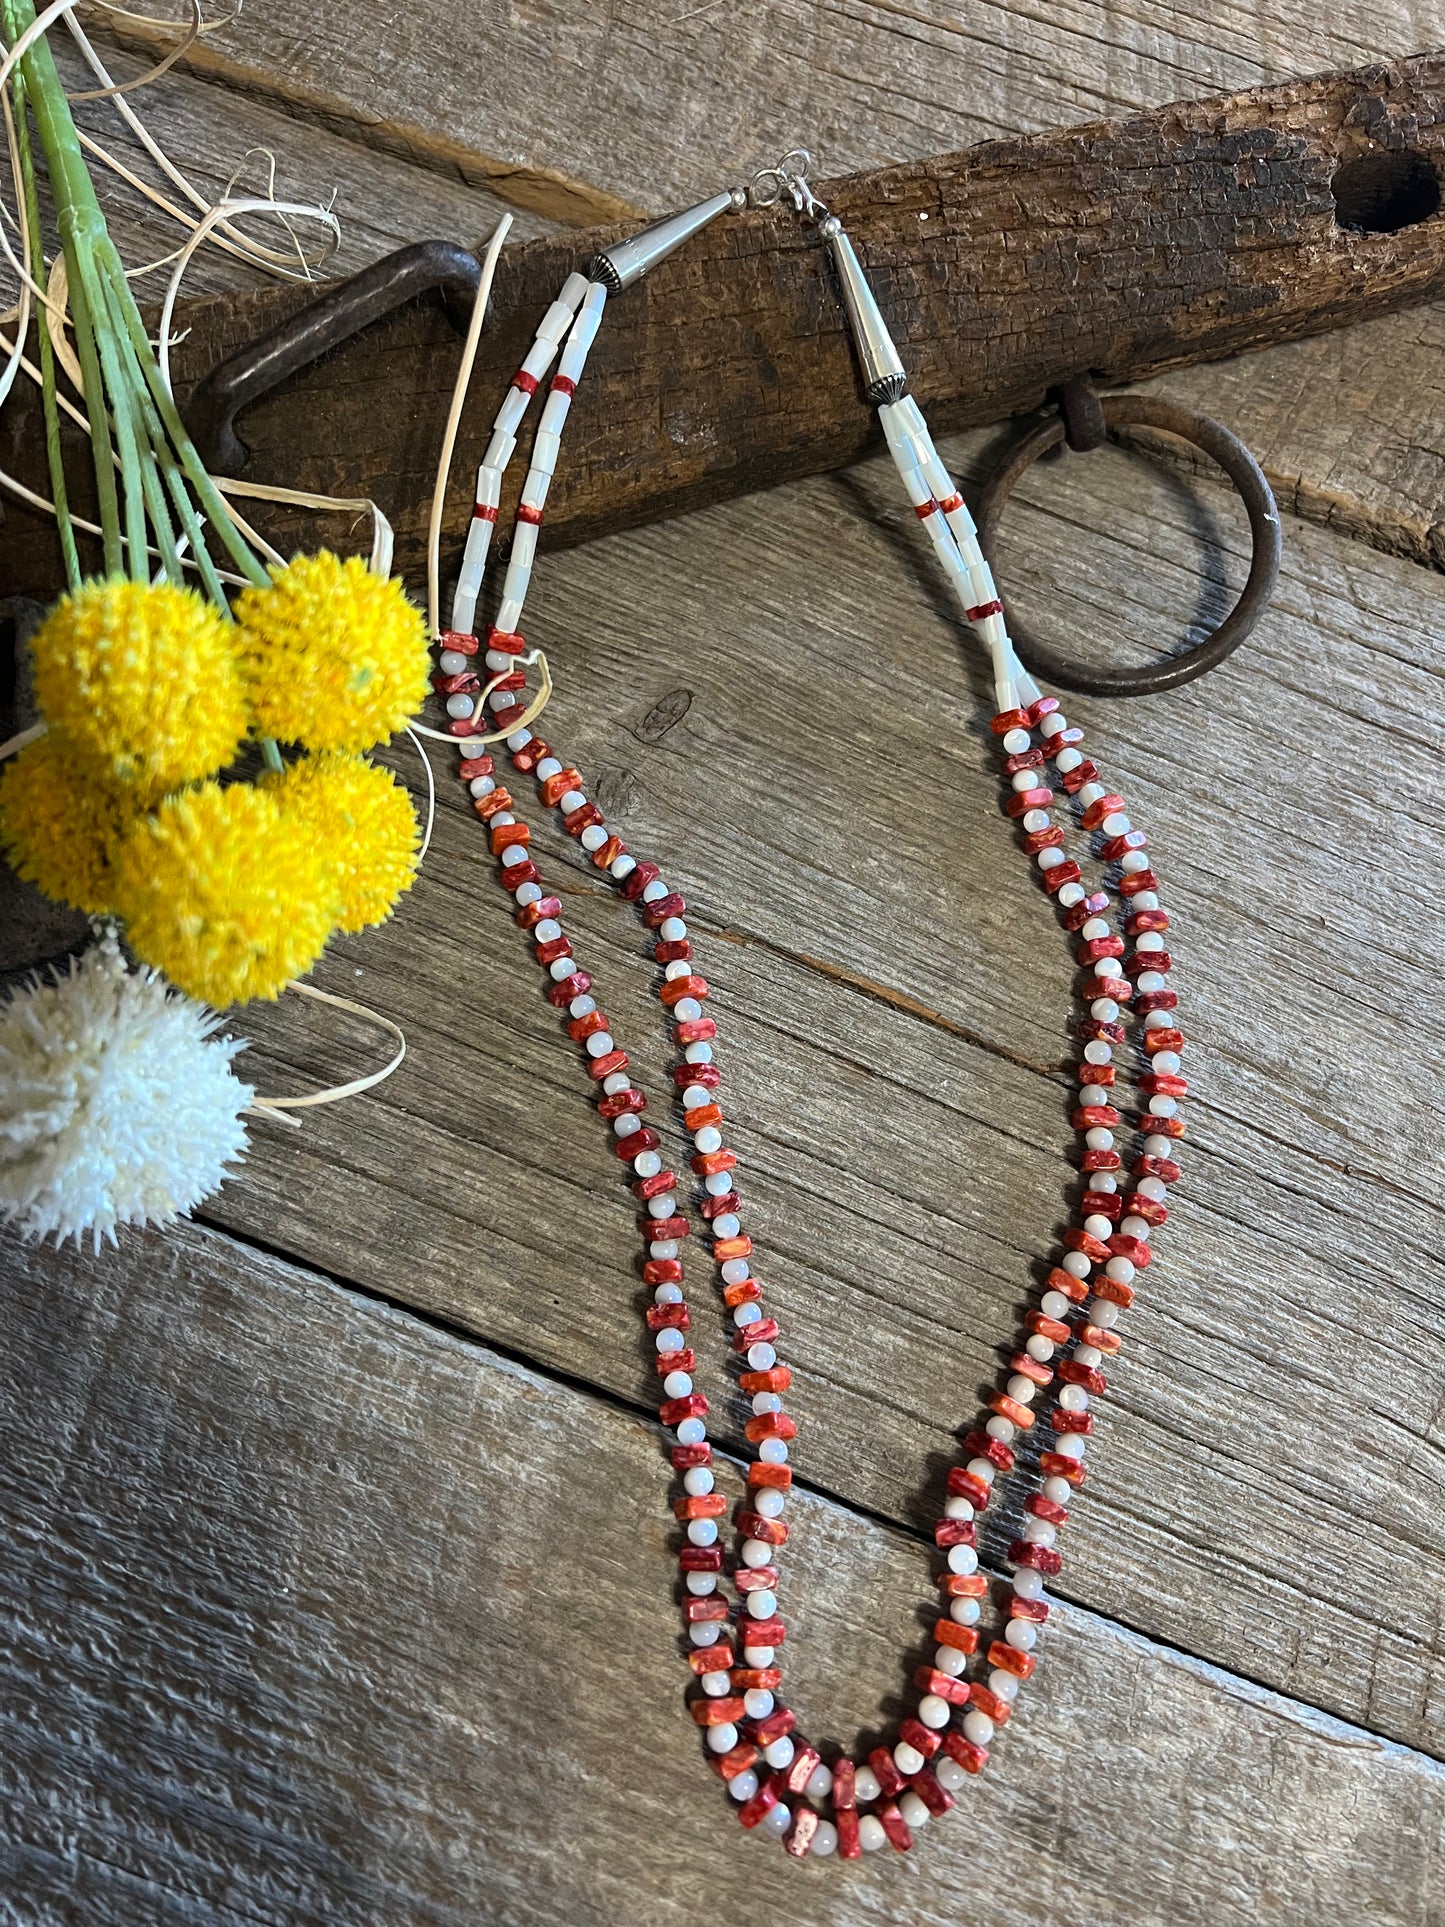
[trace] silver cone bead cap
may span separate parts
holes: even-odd
[[[846,231],[831,221],[823,228],[838,274],[869,401],[878,407],[899,400],[907,390],[907,375]]]
[[[721,192],[689,209],[668,217],[646,228],[634,236],[598,254],[591,265],[593,278],[603,283],[611,294],[619,293],[647,273],[717,217],[735,206],[734,194],[730,190]]]

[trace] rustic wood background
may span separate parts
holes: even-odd
[[[634,1228],[583,1088],[458,797],[447,784],[427,874],[390,927],[334,947],[316,977],[403,1022],[413,1054],[380,1091],[264,1136],[199,1226],[95,1260],[4,1245],[0,1922],[689,1924],[699,1916],[837,1923],[1438,1927],[1445,1915],[1445,1405],[1437,972],[1442,953],[1439,685],[1445,652],[1445,319],[1426,309],[1161,381],[1250,437],[1290,511],[1280,596],[1249,648],[1201,684],[1143,704],[1070,703],[1157,838],[1196,1053],[1188,1181],[1137,1317],[1070,1561],[1060,1633],[986,1779],[906,1860],[798,1868],[739,1834],[680,1714],[658,1465],[634,1320]],[[799,1502],[796,1678],[810,1731],[848,1742],[886,1717],[928,1592],[925,1528],[952,1437],[1013,1332],[1028,1271],[1063,1215],[1069,958],[1000,821],[984,686],[888,473],[873,463],[545,558],[531,626],[559,671],[554,732],[691,899],[722,1019],[749,1188],[795,1358],[808,1490]],[[538,231],[671,204],[802,136],[838,171],[1445,42],[1440,7],[1173,7],[872,4],[500,4],[456,11],[251,0],[239,23],[140,100],[198,176],[218,187],[249,145],[268,146],[296,192],[339,188],[348,264],[435,230],[474,236],[504,194]],[[1010,517],[1001,572],[1031,617],[1090,653],[1151,653],[1211,614],[1243,571],[1243,519],[1222,489],[1112,451],[1038,471]],[[549,859],[629,1037],[651,1036],[634,925],[549,838]],[[280,1090],[375,1048],[347,1019],[286,1006],[244,1014],[257,1081]],[[5,960],[58,947],[61,929],[14,916]],[[975,430],[947,452],[974,474],[992,438]],[[164,231],[116,208],[136,258]]]

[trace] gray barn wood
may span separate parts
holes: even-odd
[[[926,1517],[953,1434],[992,1375],[1064,1205],[1070,955],[1005,830],[976,678],[933,600],[914,526],[878,465],[794,491],[785,525],[762,499],[573,551],[540,573],[531,635],[551,651],[562,688],[546,729],[721,941],[704,947],[765,1276],[781,1300],[814,1477],[852,1502],[913,1523]],[[1109,1461],[1064,1584],[1071,1596],[1423,1748],[1445,1752],[1441,1720],[1441,1379],[1431,1342],[1443,1318],[1435,1185],[1395,1155],[1402,1115],[1415,1118],[1427,1166],[1432,1072],[1422,1051],[1441,932],[1427,849],[1440,830],[1441,789],[1424,749],[1445,618],[1438,579],[1319,532],[1293,529],[1280,602],[1247,652],[1169,705],[1072,704],[1160,851],[1193,1051],[1188,1175],[1111,1399]],[[447,788],[430,871],[388,928],[338,950],[317,981],[361,993],[408,1028],[414,1056],[387,1087],[260,1142],[247,1176],[210,1207],[219,1220],[640,1403],[651,1388],[634,1336],[634,1227],[582,1080],[490,874],[480,831]],[[1054,513],[1021,507],[1011,540],[1021,597],[1095,636],[1178,623],[1199,590],[1196,549],[1168,480],[1102,455],[1043,477]],[[662,1057],[638,928],[546,832],[546,873],[576,884],[569,908],[621,1032],[657,1083]],[[274,1047],[266,1088],[332,1075],[334,1021],[285,1008],[245,1013],[244,1032]],[[1409,809],[1379,809],[1401,755],[1417,759]]]
[[[1061,1610],[1028,1702],[948,1821],[920,1833],[913,1855],[798,1867],[739,1828],[679,1703],[684,1682],[669,1591],[641,1577],[664,1569],[670,1537],[655,1430],[625,1412],[213,1234],[183,1230],[165,1243],[142,1237],[105,1269],[1,1245],[9,1273],[1,1515],[13,1549],[0,1574],[11,1635],[0,1714],[6,1882],[32,1924],[85,1919],[88,1927],[324,1920],[329,1927],[533,1926],[682,1927],[704,1915],[748,1924],[786,1917],[836,1927],[905,1919],[922,1927],[1031,1927],[1042,1919],[1251,1927],[1264,1914],[1284,1927],[1333,1918],[1389,1927],[1432,1927],[1443,1899],[1436,1846],[1445,1815],[1445,1772],[1438,1764],[1073,1608]],[[879,1724],[931,1609],[927,1545],[805,1492],[793,1507],[797,1700],[811,1734],[844,1741]]]

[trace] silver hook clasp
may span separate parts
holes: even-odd
[[[786,153],[775,166],[759,170],[753,177],[748,190],[749,201],[754,208],[766,208],[778,204],[786,194],[796,211],[802,217],[821,221],[828,216],[828,209],[812,192],[809,180],[813,164],[812,156],[806,148],[798,147]]]

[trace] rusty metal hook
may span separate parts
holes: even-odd
[[[1134,669],[1087,670],[1032,636],[1005,602],[1010,636],[1022,661],[1032,672],[1061,687],[1101,696],[1133,696],[1157,693],[1181,686],[1216,666],[1244,641],[1265,610],[1276,582],[1281,553],[1281,532],[1277,505],[1262,470],[1245,444],[1218,421],[1161,398],[1137,393],[1100,395],[1083,379],[1065,384],[1060,393],[1060,408],[1022,436],[984,487],[978,502],[978,539],[996,576],[995,547],[1001,512],[1018,481],[1034,460],[1064,444],[1083,451],[1101,445],[1110,429],[1138,424],[1164,431],[1197,446],[1225,471],[1246,506],[1252,537],[1252,560],[1244,588],[1229,614],[1211,633],[1172,659]]]
[[[449,241],[431,240],[402,247],[328,289],[319,298],[219,364],[196,385],[184,409],[185,421],[202,460],[214,472],[234,477],[244,469],[249,454],[234,430],[236,414],[361,330],[422,293],[442,289],[453,324],[464,330],[481,269],[475,254]]]

